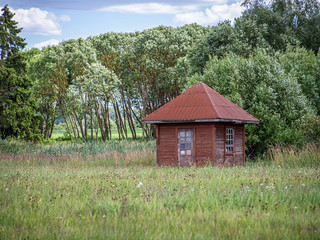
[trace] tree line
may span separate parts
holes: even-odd
[[[135,33],[107,33],[85,39],[67,40],[56,46],[47,47],[41,50],[33,49],[21,52],[24,45],[23,40],[10,44],[16,47],[11,50],[4,44],[8,30],[1,28],[1,66],[1,98],[8,99],[10,84],[19,87],[19,83],[13,83],[9,76],[21,76],[25,85],[24,89],[29,95],[29,109],[30,117],[24,131],[8,117],[9,105],[1,105],[4,120],[1,120],[1,138],[13,135],[29,139],[51,137],[56,120],[62,118],[65,123],[68,134],[74,138],[97,140],[99,135],[103,141],[112,139],[111,130],[114,123],[118,131],[119,139],[125,139],[132,134],[133,140],[137,138],[136,129],[141,126],[145,140],[152,138],[152,127],[141,123],[141,119],[174,98],[197,82],[202,81],[259,119],[260,125],[246,127],[247,154],[264,153],[271,144],[302,144],[308,141],[319,141],[320,87],[320,57],[318,53],[320,45],[320,3],[315,0],[275,0],[271,1],[247,0],[243,4],[247,9],[232,23],[228,21],[221,22],[217,26],[205,27],[195,24],[187,25],[177,28],[161,26]],[[22,59],[20,69],[10,75],[6,69],[17,69],[10,65],[12,56],[18,56]],[[1,21],[12,21],[4,7]],[[19,107],[24,100],[18,99],[15,103]],[[11,115],[18,119],[20,115],[16,112]]]

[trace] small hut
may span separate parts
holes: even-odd
[[[195,165],[200,166],[210,164],[214,166],[226,166],[243,165],[245,160],[245,131],[244,124],[258,124],[260,121],[203,83],[201,81],[171,101],[161,107],[143,119],[144,123],[154,124],[156,127],[157,165],[165,165],[183,167]]]

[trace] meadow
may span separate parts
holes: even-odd
[[[54,129],[52,135],[51,140],[61,140],[68,139],[67,134],[66,136],[67,132],[65,129]],[[117,129],[113,129],[115,128],[111,129],[111,139],[115,140],[119,139],[119,135]],[[136,128],[136,130],[137,138],[140,139],[142,138],[142,129],[140,128]],[[128,133],[128,139],[132,139],[132,134],[129,130]],[[91,131],[89,129],[87,134],[88,136],[88,137],[89,139],[91,135]],[[99,130],[98,137],[99,138],[101,138],[101,133]],[[96,133],[94,130],[94,139],[96,139]]]
[[[34,144],[15,141],[0,140],[0,239],[161,239],[320,239],[320,149],[314,145],[301,151],[294,149],[273,149],[267,158],[255,163],[248,161],[244,167],[223,168],[209,167],[199,168],[180,168],[157,167],[155,163],[155,142],[150,142],[114,141],[107,143],[66,143]]]

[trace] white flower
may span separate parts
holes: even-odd
[[[140,182],[139,183],[137,186],[137,188],[140,188],[143,184],[144,183]]]
[[[106,215],[103,215],[103,218],[106,218]]]
[[[5,191],[8,191],[10,189],[6,188]]]

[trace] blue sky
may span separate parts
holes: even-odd
[[[242,1],[236,0],[229,1],[227,0],[156,0],[149,1],[145,0],[93,0],[89,1],[85,0],[7,0],[1,7],[6,3],[15,14],[15,19],[23,29],[21,36],[25,38],[27,43],[27,48],[37,47],[40,48],[47,45],[57,44],[64,40],[80,38],[85,38],[107,32],[129,32],[140,31],[161,25],[177,27],[192,23],[197,23],[205,26],[210,25],[215,25],[220,21],[227,19],[233,20],[235,18],[240,16],[243,9],[240,5]]]

